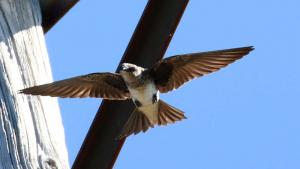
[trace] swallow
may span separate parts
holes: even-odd
[[[111,100],[122,100],[131,99],[135,106],[134,110],[125,124],[120,134],[120,138],[128,136],[132,134],[136,134],[142,131],[145,132],[156,125],[165,125],[186,119],[184,112],[166,103],[159,98],[160,93],[166,93],[178,88],[187,82],[193,79],[216,71],[241,58],[254,49],[252,46],[246,47],[229,49],[172,56],[161,60],[155,64],[152,68],[144,68],[131,63],[125,63],[121,64],[119,73],[112,73],[108,72],[100,73],[94,73],[75,77],[50,83],[27,88],[20,90],[20,93],[34,95],[48,96],[66,98],[82,98],[86,97],[101,98]]]

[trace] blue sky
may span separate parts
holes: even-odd
[[[299,0],[246,0],[242,1],[236,0],[221,1],[217,0],[191,0],[189,4],[165,56],[194,52],[246,46],[253,45],[256,49],[248,56],[217,72],[190,82],[178,90],[161,96],[165,101],[186,112],[187,120],[165,127],[157,127],[144,134],[129,137],[126,142],[115,165],[115,169],[150,169],[154,168],[191,169],[197,168],[216,169],[300,169],[300,110],[299,105],[300,87],[300,21]],[[115,71],[118,63],[124,52],[147,1],[143,0],[133,1],[112,1],[81,1],[51,30],[47,33],[46,37],[54,78],[56,80],[94,72]],[[102,99],[59,99],[64,124],[69,155],[72,164]]]

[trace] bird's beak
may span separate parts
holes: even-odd
[[[135,71],[135,68],[130,65],[125,64],[121,64],[123,65],[120,65],[120,69],[118,70],[126,72],[131,72]]]
[[[128,68],[123,64],[122,63],[119,67],[120,72],[121,71],[124,71]]]

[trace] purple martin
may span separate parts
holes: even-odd
[[[252,46],[246,47],[204,52],[187,54],[174,56],[163,59],[158,62],[151,68],[145,68],[129,63],[123,63],[120,67],[120,73],[94,73],[75,77],[46,84],[23,89],[19,92],[26,94],[48,96],[67,98],[77,98],[90,97],[101,98],[111,100],[122,100],[131,99],[135,105],[135,109],[124,126],[121,133],[120,138],[141,132],[144,132],[156,125],[164,125],[178,121],[186,118],[183,112],[159,99],[159,94],[168,92],[178,88],[187,82],[193,79],[218,70],[239,59],[246,55],[254,49]]]

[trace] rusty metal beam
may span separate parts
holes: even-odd
[[[41,8],[42,14],[42,26],[44,30],[45,33],[61,19],[79,0],[39,0]]]
[[[155,63],[162,58],[167,48],[189,0],[149,0],[147,5],[128,46],[120,63],[127,62],[133,63],[145,67],[151,67]],[[128,118],[134,107],[131,101],[112,101],[104,100],[101,105],[91,126],[78,155],[71,169],[111,169],[113,166],[125,140],[126,139],[119,140],[115,140],[120,133],[123,126]]]

